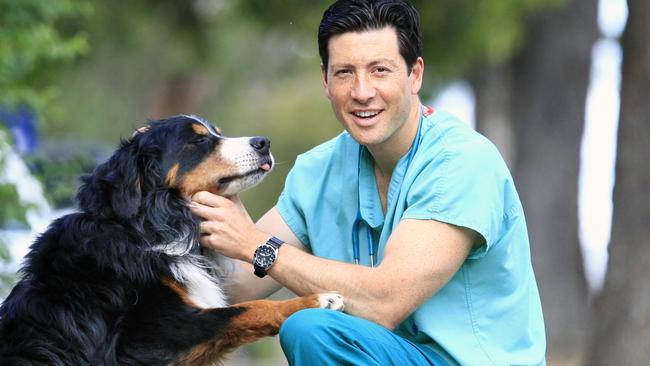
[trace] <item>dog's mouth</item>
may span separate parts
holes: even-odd
[[[262,176],[268,173],[272,169],[273,161],[270,159],[265,159],[260,162],[259,167],[242,174],[233,175],[220,178],[217,183],[218,183],[219,187],[225,187],[234,181],[249,178],[256,176]]]

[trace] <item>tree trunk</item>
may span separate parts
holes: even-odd
[[[493,142],[500,152],[510,169],[514,169],[515,163],[515,143],[511,112],[512,98],[511,94],[512,88],[512,71],[507,63],[483,67],[471,80],[475,95],[475,101],[476,129]]]
[[[591,59],[591,48],[598,36],[596,20],[597,8],[596,0],[570,0],[566,7],[543,11],[529,21],[528,36],[524,50],[514,61],[512,101],[516,143],[516,161],[514,174],[527,219],[534,267],[541,295],[547,333],[549,364],[578,364],[585,350],[588,313],[588,294],[578,236],[578,179],[581,136],[584,124],[586,94],[588,89]]]
[[[206,76],[199,71],[192,72],[179,72],[169,75],[164,75],[159,79],[161,80],[153,90],[148,110],[148,115],[154,119],[165,118],[172,115],[183,114],[196,114],[200,104],[204,101],[210,90],[211,86]]]
[[[650,2],[646,0],[628,0],[629,16],[622,42],[623,50],[621,109],[618,137],[616,169],[616,180],[614,192],[614,208],[608,268],[604,289],[595,305],[595,321],[590,351],[590,365],[648,365],[650,361],[650,152],[650,24]]]

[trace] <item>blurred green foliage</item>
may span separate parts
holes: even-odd
[[[80,184],[79,175],[83,173],[87,173],[91,172],[95,164],[91,157],[80,151],[74,153],[55,156],[43,154],[37,154],[26,157],[26,161],[32,174],[40,181],[43,187],[43,192],[48,202],[54,207],[58,208],[74,206],[73,198]]]
[[[26,214],[29,206],[21,203],[18,194],[15,184],[9,183],[4,177],[5,161],[9,147],[8,134],[0,123],[0,228],[16,223],[26,225]],[[15,274],[7,270],[6,267],[12,260],[11,255],[2,237],[0,237],[0,298],[5,295],[15,282]]]
[[[502,0],[498,1],[482,0],[414,0],[413,4],[419,9],[421,16],[425,59],[431,67],[433,77],[443,79],[463,77],[481,65],[498,63],[506,61],[522,47],[525,40],[526,23],[530,15],[544,8],[564,5],[567,0]]]
[[[28,105],[40,116],[44,116],[53,111],[54,99],[59,90],[52,85],[57,69],[88,50],[88,45],[84,34],[75,27],[75,21],[88,14],[90,9],[87,3],[74,0],[0,0],[0,107],[11,108],[20,105]],[[26,212],[30,207],[20,202],[16,187],[5,180],[5,161],[10,142],[6,130],[0,128],[0,228],[15,221],[26,225]],[[4,267],[11,259],[5,242],[0,237],[0,293],[4,293],[13,284],[14,274],[5,272]]]
[[[4,297],[5,294],[12,288],[15,283],[15,274],[8,271],[4,270],[4,266],[11,262],[11,255],[8,249],[5,245],[0,244],[0,298]]]
[[[424,56],[427,68],[425,79],[428,89],[423,90],[422,95],[426,98],[431,96],[437,88],[452,79],[465,76],[480,65],[503,62],[512,56],[524,43],[526,21],[531,14],[547,7],[564,6],[567,0],[410,0],[420,13]],[[309,35],[315,45],[318,25],[323,12],[333,2],[329,0],[318,0],[307,2],[299,0],[249,0],[239,2],[241,7],[267,27],[280,28],[296,28]]]
[[[11,107],[24,103],[29,105],[39,112],[48,106],[59,91],[51,85],[55,73],[54,69],[72,60],[79,55],[88,51],[85,34],[74,27],[76,19],[88,13],[90,9],[85,2],[73,0],[54,0],[50,1],[32,0],[0,0],[0,106]]]
[[[13,183],[10,183],[5,177],[5,168],[7,152],[10,147],[10,143],[6,129],[0,124],[0,203],[0,228],[14,222],[25,225],[27,224],[26,217],[28,206],[21,203],[16,187]],[[5,243],[0,239],[0,251]]]
[[[3,202],[3,208],[0,212],[0,227],[4,227],[13,222],[23,225],[27,225],[26,216],[28,207],[20,202],[17,190],[14,184],[4,183],[0,183],[0,202]],[[0,237],[0,243],[2,243],[2,239]]]

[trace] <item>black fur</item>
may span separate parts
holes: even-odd
[[[193,119],[182,116],[150,123],[149,130],[123,142],[114,155],[85,178],[77,196],[80,211],[57,219],[32,245],[20,274],[20,280],[0,308],[0,365],[168,365],[182,352],[217,335],[228,324],[228,318],[242,311],[236,308],[224,308],[204,313],[184,303],[178,295],[160,282],[163,277],[174,277],[169,267],[180,258],[153,249],[154,245],[185,245],[191,253],[198,254],[198,222],[186,206],[187,202],[176,189],[165,186],[165,173],[173,163],[185,159],[180,166],[187,171],[220,141],[213,135],[210,141],[197,144],[191,155],[183,153],[189,141],[196,138],[190,127]]]

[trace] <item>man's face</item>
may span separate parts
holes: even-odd
[[[409,118],[416,118],[419,105],[418,93],[421,85],[423,69],[423,61],[419,57],[410,74],[405,61],[400,54],[396,31],[391,26],[377,30],[344,33],[331,38],[328,45],[329,57],[327,69],[323,68],[323,80],[327,95],[337,118],[356,141],[370,148],[378,148],[408,135],[404,127]]]

